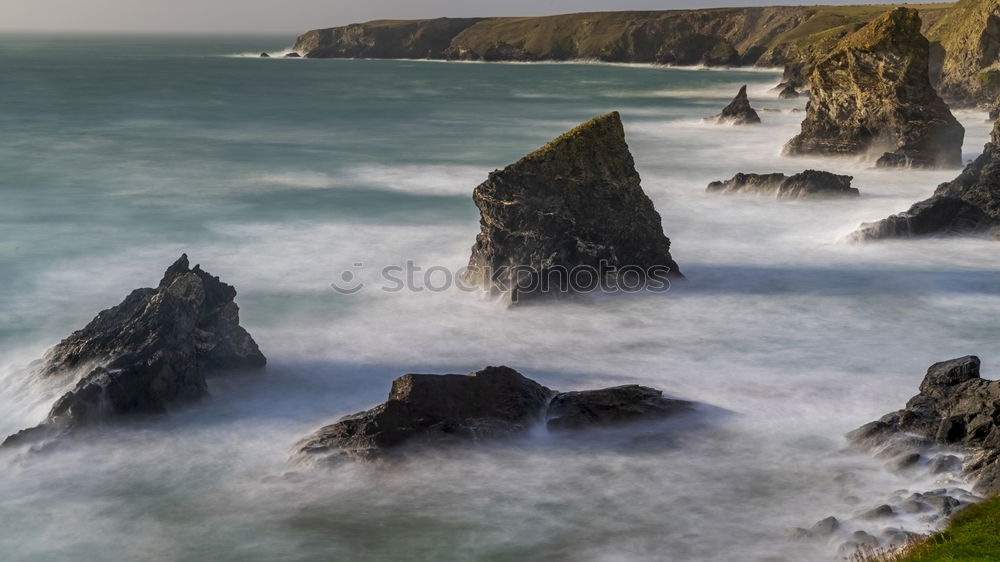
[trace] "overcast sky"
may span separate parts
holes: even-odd
[[[718,6],[734,6],[788,4],[807,4],[809,0],[723,0],[704,2],[689,0],[618,0],[614,2],[595,0],[505,0],[501,2],[474,0],[0,0],[0,30],[59,30],[169,32],[296,33],[314,28],[327,27],[382,18],[408,18],[555,14],[572,12],[632,9],[667,9]],[[819,0],[824,4],[871,3],[871,0]]]

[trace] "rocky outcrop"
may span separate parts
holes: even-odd
[[[490,367],[465,375],[403,375],[394,381],[387,401],[369,410],[345,417],[333,424],[322,428],[296,445],[293,459],[300,462],[336,463],[344,460],[363,461],[380,460],[419,450],[523,435],[537,425],[546,423],[551,430],[578,430],[591,427],[607,427],[642,421],[653,421],[693,411],[692,403],[664,398],[661,391],[634,385],[592,391],[557,393],[525,377],[512,368]]]
[[[739,173],[730,180],[711,182],[705,190],[710,193],[772,195],[779,199],[820,199],[850,197],[858,197],[860,194],[858,189],[851,187],[853,176],[838,175],[823,171],[808,170],[790,177],[780,173],[764,174],[749,174]]]
[[[84,328],[74,333],[50,350],[33,368],[35,376],[43,380],[76,380],[74,388],[58,399],[43,424],[8,438],[3,445],[12,445],[60,435],[118,417],[163,413],[172,404],[199,399],[207,394],[206,376],[220,371],[255,369],[265,366],[266,360],[251,336],[240,325],[235,289],[196,266],[190,269],[187,255],[183,256],[168,268],[157,288],[136,289],[121,304],[100,313]]]
[[[976,482],[977,493],[992,495],[1000,492],[1000,421],[997,417],[997,408],[1000,403],[1000,381],[988,381],[980,378],[980,360],[974,355],[931,365],[920,387],[920,393],[909,401],[904,409],[887,415],[850,433],[848,438],[852,444],[888,460],[915,454],[926,457],[940,450],[960,452],[966,456],[963,468],[964,476]]]
[[[891,11],[842,40],[833,52],[818,63],[809,78],[810,100],[800,134],[786,144],[785,154],[856,155],[877,158],[882,166],[955,167],[961,166],[961,152],[964,130],[929,83],[929,42],[920,32],[921,22],[916,10],[901,7]]]
[[[932,79],[940,94],[954,104],[965,106],[982,106],[988,104],[1000,94],[1000,3],[995,0],[960,0],[940,18],[938,22],[928,28],[926,35],[935,47],[931,68]]]
[[[285,54],[283,58],[301,58],[300,54],[296,52],[290,52],[286,54]]]
[[[778,95],[780,99],[798,99],[802,95],[792,84],[785,85],[779,92]]]
[[[994,125],[991,141],[984,146],[984,151],[976,160],[969,164],[955,180],[940,185],[931,198],[914,204],[908,211],[894,215],[877,222],[863,224],[846,239],[851,242],[862,242],[884,239],[962,235],[1000,238],[1000,121]]]
[[[759,116],[751,106],[746,91],[748,86],[744,85],[732,101],[720,113],[708,119],[718,124],[730,124],[735,125],[758,124],[761,122]]]
[[[398,20],[381,20],[335,28],[312,30],[298,37],[293,50],[310,58],[394,58],[407,59],[444,58],[453,38],[462,31],[482,20],[478,18],[439,18],[435,19],[402,21]]]
[[[481,213],[481,230],[474,244],[465,281],[483,287],[515,304],[537,296],[587,292],[602,287],[614,287],[618,280],[616,273],[625,271],[645,282],[658,282],[681,275],[670,254],[670,241],[663,233],[661,218],[643,190],[625,139],[620,115],[615,112],[588,121],[503,169],[491,173],[486,181],[474,190],[473,198]]]
[[[261,58],[270,58],[270,55],[266,52],[261,52],[259,56]]]
[[[716,66],[727,66],[739,64],[740,54],[734,46],[722,36],[699,33],[690,33],[677,36],[666,42],[658,51],[654,61],[661,64],[689,66],[693,65]]]
[[[547,427],[551,430],[568,430],[588,428],[599,426],[611,426],[631,423],[641,420],[653,420],[690,412],[694,406],[690,402],[666,398],[661,391],[652,388],[635,385],[628,385],[599,390],[571,392],[559,394],[552,399],[547,412]]]

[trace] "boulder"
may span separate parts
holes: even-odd
[[[248,332],[240,326],[234,288],[196,266],[192,269],[185,254],[167,269],[157,288],[136,289],[121,304],[100,313],[84,328],[74,333],[50,350],[33,366],[34,376],[43,381],[74,385],[71,390],[58,399],[46,419],[38,426],[9,437],[3,445],[12,445],[65,434],[112,418],[163,413],[173,404],[196,400],[207,395],[206,376],[224,371],[257,369],[266,365],[266,359]]]
[[[660,216],[643,190],[625,139],[620,115],[616,112],[590,120],[501,170],[492,172],[487,180],[476,188],[472,197],[481,213],[481,227],[463,280],[517,303],[537,296],[585,292],[615,284],[618,272],[630,271],[648,282],[682,277],[670,253],[671,242],[664,234]],[[581,271],[591,276],[571,275]]]
[[[931,85],[929,77],[929,42],[921,33],[921,21],[916,10],[899,6],[843,39],[830,54],[818,62],[809,79],[810,99],[800,133],[786,144],[784,152],[790,155],[852,155],[877,158],[881,166],[956,167],[962,166],[961,153],[964,130]]]
[[[798,99],[802,94],[796,90],[794,86],[788,83],[778,94],[779,98],[784,99]]]
[[[560,393],[550,402],[547,414],[547,425],[550,430],[560,430],[619,425],[637,421],[669,417],[692,410],[693,404],[685,401],[665,398],[662,391],[647,387],[635,385],[629,385],[597,390]]]
[[[846,239],[852,242],[861,242],[884,239],[932,236],[970,235],[997,238],[1000,233],[1000,121],[994,125],[991,140],[985,146],[982,154],[965,168],[955,180],[939,185],[932,197],[915,204],[908,210],[876,222],[863,224]]]
[[[693,403],[665,398],[660,390],[633,385],[598,390],[562,393],[555,392],[507,367],[488,367],[466,375],[403,375],[394,381],[387,401],[369,410],[344,417],[335,423],[322,428],[297,444],[294,456],[295,461],[335,464],[341,461],[371,461],[387,459],[411,451],[522,435],[544,422],[550,430],[576,430],[658,420],[692,411]]]
[[[838,175],[823,171],[808,170],[790,177],[780,173],[764,174],[749,174],[739,173],[730,180],[711,182],[705,191],[712,193],[735,194],[733,193],[772,195],[779,199],[817,199],[847,197],[857,197],[861,194],[858,189],[851,187],[853,176]]]
[[[848,434],[849,441],[859,448],[877,453],[903,442],[913,453],[925,452],[934,447],[942,447],[970,453],[973,457],[965,462],[964,475],[977,482],[977,491],[988,494],[1000,493],[1000,482],[996,477],[1000,472],[1000,420],[996,418],[997,406],[1000,402],[1000,381],[988,381],[980,378],[980,360],[973,355],[931,365],[920,387],[920,393],[909,401],[904,409],[887,415]]]
[[[747,85],[741,87],[735,98],[720,113],[708,119],[718,124],[729,124],[736,125],[757,124],[761,123],[759,116],[751,106],[747,96]]]

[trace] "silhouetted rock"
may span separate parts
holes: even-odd
[[[818,62],[810,77],[810,98],[800,134],[786,144],[785,154],[861,155],[877,157],[881,166],[961,167],[961,150],[965,131],[929,83],[929,43],[921,33],[921,20],[915,10],[899,6],[841,41],[833,52]]]
[[[263,52],[258,56],[261,58],[270,58],[270,56],[267,52]]]
[[[859,189],[851,187],[853,176],[838,175],[823,171],[807,170],[789,177],[781,173],[763,174],[747,174],[739,173],[730,180],[711,182],[705,191],[712,193],[773,195],[779,199],[820,199],[846,197],[859,197]]]
[[[933,196],[912,206],[908,211],[894,215],[877,222],[863,224],[847,238],[848,241],[859,242],[883,239],[904,238],[939,235],[967,235],[997,238],[1000,233],[1000,160],[1000,121],[994,125],[991,141],[985,145],[984,151],[976,160],[969,164],[955,180],[939,185]]]
[[[798,99],[802,94],[796,90],[793,85],[789,84],[782,88],[778,95],[782,99]]]
[[[725,107],[721,113],[710,118],[718,124],[731,124],[735,125],[758,124],[761,122],[758,114],[751,106],[747,96],[747,85],[741,87],[735,98]]]
[[[980,360],[976,357],[968,356],[931,366],[920,387],[920,393],[908,402],[905,409],[887,415],[850,433],[847,437],[855,446],[876,453],[890,448],[897,449],[900,443],[914,453],[941,446],[971,453],[964,466],[965,476],[977,482],[976,490],[986,494],[1000,493],[1000,421],[996,417],[996,405],[1000,403],[1000,381],[988,381],[980,378]]]
[[[664,235],[660,216],[643,190],[625,139],[619,114],[615,112],[590,120],[505,168],[491,173],[486,181],[475,189],[473,198],[481,213],[481,230],[474,244],[465,281],[485,288],[516,303],[537,296],[590,291],[602,286],[613,286],[618,279],[608,270],[628,271],[661,284],[666,277],[682,277],[670,254],[670,240]],[[593,274],[585,280],[568,272],[584,270]]]
[[[267,363],[253,339],[240,325],[235,289],[197,267],[189,268],[187,256],[183,254],[166,272],[158,287],[134,290],[121,304],[102,312],[84,328],[74,333],[50,350],[34,368],[34,376],[44,380],[76,379],[74,388],[58,399],[47,418],[38,426],[10,437],[4,444],[9,445],[53,437],[112,418],[165,412],[171,404],[199,399],[207,394],[205,376],[214,372],[261,368]]]
[[[286,54],[285,53],[284,58],[300,58],[301,56],[299,53],[295,52],[290,52]]]

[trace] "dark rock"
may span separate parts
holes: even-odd
[[[895,516],[895,512],[891,506],[887,505],[882,505],[858,515],[858,519],[870,520],[874,520],[887,518]]]
[[[695,33],[678,35],[664,43],[657,53],[655,62],[662,64],[677,65],[692,65],[723,66],[734,65],[738,63],[740,57],[739,53],[733,45],[722,36],[709,34]]]
[[[854,542],[862,546],[878,547],[881,543],[878,538],[864,531],[859,530],[852,533],[851,538]]]
[[[858,197],[860,194],[858,189],[851,187],[853,176],[838,175],[823,171],[807,170],[789,177],[779,173],[765,174],[747,174],[739,173],[730,180],[713,182],[707,186],[706,192],[729,194],[738,193],[750,193],[768,195],[773,194],[779,199],[814,199],[844,197]]]
[[[730,124],[735,125],[758,124],[761,122],[759,116],[751,106],[747,96],[747,85],[741,87],[735,98],[723,109],[721,113],[710,118],[710,120],[720,124]]]
[[[263,52],[258,56],[261,58],[270,58],[270,56],[267,52]]]
[[[928,467],[928,471],[932,474],[936,475],[950,473],[957,473],[961,472],[963,464],[959,457],[952,455],[938,455],[931,460]]]
[[[516,303],[538,296],[590,291],[601,286],[615,285],[614,269],[627,269],[649,281],[682,276],[670,254],[670,241],[663,233],[661,218],[640,186],[640,179],[627,146],[619,113],[613,112],[585,123],[502,170],[492,172],[487,181],[475,188],[473,198],[481,213],[481,229],[474,246],[464,281],[483,287]],[[581,270],[594,273],[584,281],[568,273]]]
[[[915,468],[921,461],[923,457],[918,453],[905,453],[894,458],[887,464],[887,468],[894,472],[903,472],[907,470]]]
[[[793,85],[789,84],[782,88],[778,94],[779,98],[784,99],[798,99],[802,94],[798,91],[797,91]]]
[[[867,450],[877,450],[900,439],[914,437],[975,454],[966,463],[964,475],[977,482],[976,491],[986,494],[1000,492],[996,476],[1000,471],[1000,422],[996,414],[1000,398],[1000,381],[988,381],[980,378],[980,360],[976,357],[969,356],[932,365],[920,386],[920,393],[908,402],[905,409],[888,415],[849,434],[848,438],[854,445]]]
[[[563,393],[556,396],[549,405],[547,416],[547,427],[552,430],[577,429],[599,426],[612,426],[644,420],[663,418],[691,411],[693,406],[690,402],[665,398],[661,390],[635,385],[628,385],[599,390],[572,392]]]
[[[240,325],[235,289],[196,266],[190,269],[187,256],[183,255],[166,272],[158,287],[135,290],[120,304],[99,314],[84,328],[74,333],[46,353],[36,368],[35,376],[41,379],[77,379],[74,389],[59,398],[42,425],[7,438],[4,446],[62,434],[97,423],[105,419],[134,415],[164,413],[171,404],[199,399],[207,394],[206,375],[227,370],[255,369],[265,366],[266,360],[253,339]]]
[[[814,537],[828,537],[832,535],[841,527],[839,520],[836,518],[831,516],[819,521],[812,526],[809,530],[810,535]]]
[[[301,56],[299,53],[295,52],[291,52],[284,55],[284,58],[300,58]]]
[[[924,497],[923,502],[930,507],[936,510],[941,516],[950,516],[957,508],[961,506],[961,502],[953,497],[945,495],[936,495],[934,496]]]
[[[921,21],[916,10],[899,6],[842,40],[830,54],[818,62],[809,79],[810,98],[800,134],[786,144],[784,153],[792,155],[807,154],[882,156],[881,165],[905,164],[920,167],[957,167],[962,165],[961,154],[964,130],[929,83],[929,43],[921,33]]]
[[[322,428],[297,446],[299,460],[333,461],[347,458],[360,461],[375,460],[402,446],[427,445],[438,446],[489,438],[507,437],[525,432],[541,418],[554,392],[507,367],[488,367],[484,370],[464,375],[403,375],[394,381],[387,401],[373,409],[346,417],[332,425]]]

